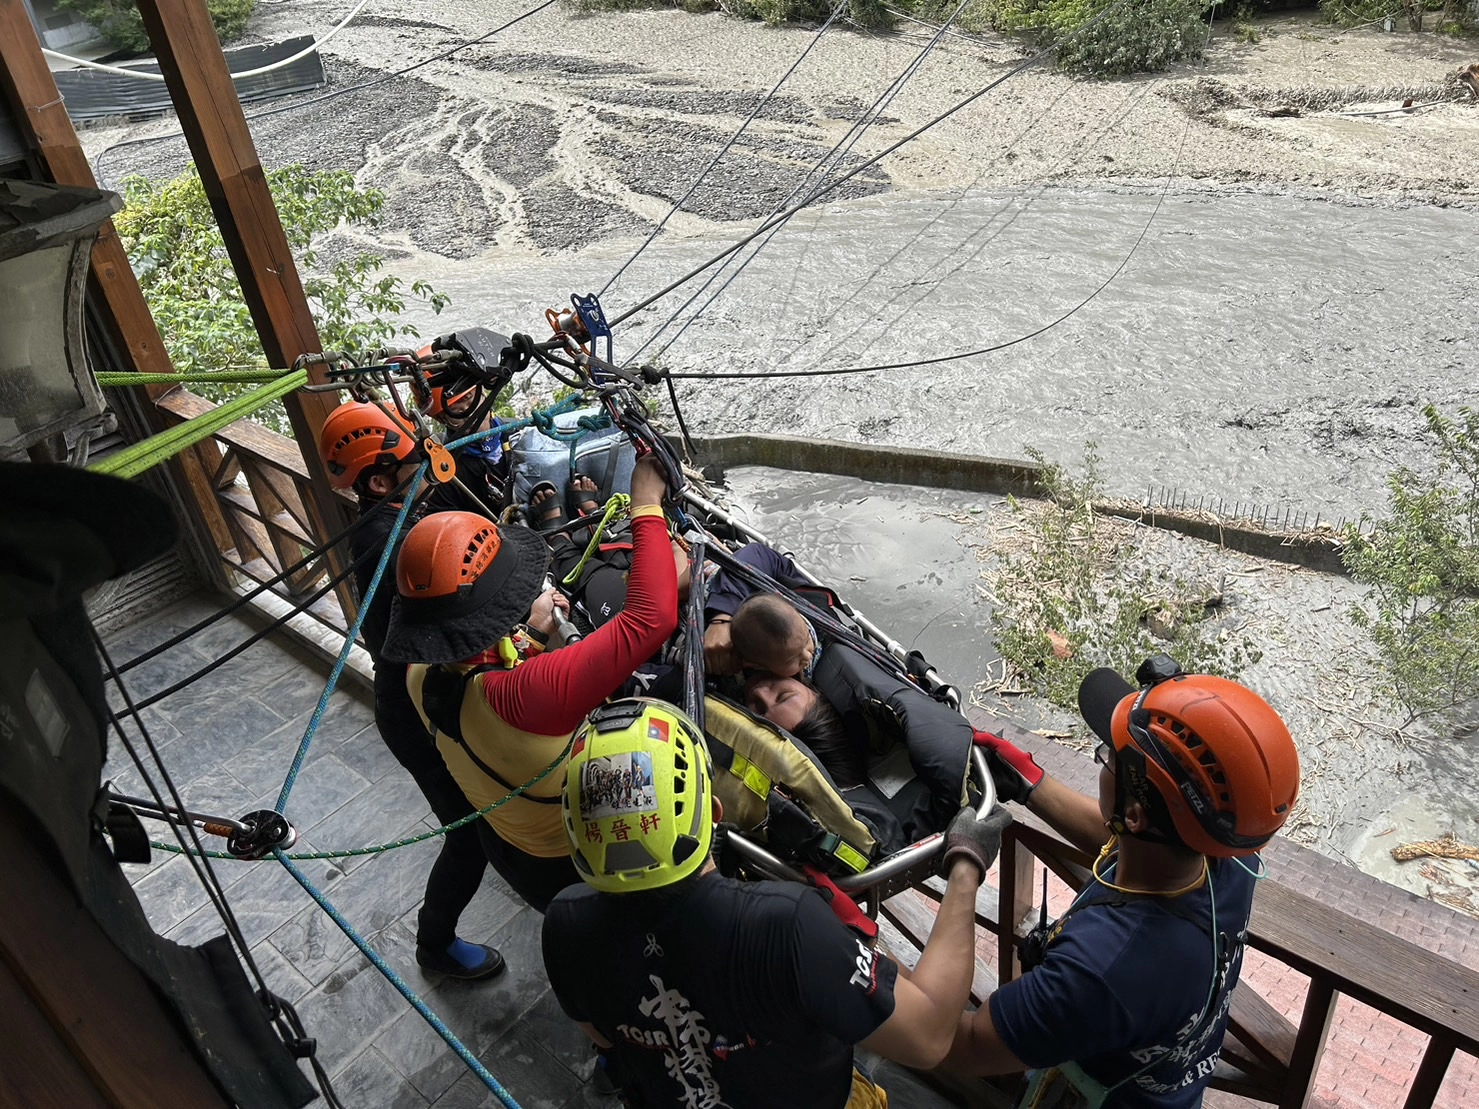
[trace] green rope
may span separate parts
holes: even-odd
[[[301,370],[289,374],[220,405],[210,411],[130,446],[89,466],[91,472],[107,474],[122,478],[132,478],[211,436],[230,424],[247,416],[305,384],[308,379],[307,370]]]
[[[107,388],[162,384],[181,385],[208,383],[240,383],[249,384],[273,382],[294,371],[275,369],[234,369],[236,370],[204,371],[189,373],[167,373],[99,372],[95,374],[98,385]]]
[[[569,586],[577,581],[586,564],[598,549],[607,527],[617,512],[626,510],[630,502],[629,495],[617,493],[612,495],[608,501],[603,516],[595,525],[591,539],[577,564],[560,584]]]
[[[450,824],[409,837],[376,845],[346,850],[294,853],[279,853],[292,860],[325,860],[378,854],[424,841],[468,825],[513,800],[545,779],[565,762],[573,746],[574,733],[564,748],[546,767],[535,776],[478,812],[471,813]],[[196,852],[174,844],[151,842],[153,848],[177,854],[199,854],[212,859],[247,861],[227,852],[213,851]]]

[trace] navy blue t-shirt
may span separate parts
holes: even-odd
[[[814,888],[796,883],[740,882],[712,874],[652,893],[604,894],[581,884],[563,890],[550,905],[543,926],[543,958],[555,996],[571,1019],[592,1024],[612,1045],[629,1091],[643,1107],[662,1109],[843,1109],[851,1091],[854,1045],[871,1035],[893,1012],[897,966],[868,947],[840,923]]]
[[[1135,898],[1119,904],[1087,903],[1066,916],[1041,965],[993,993],[989,1003],[994,1026],[1008,1048],[1028,1067],[1038,1069],[1073,1061],[1104,1086],[1115,1087],[1105,1106],[1153,1109],[1190,1109],[1197,1106],[1220,1053],[1231,995],[1241,967],[1241,941],[1247,929],[1255,881],[1248,869],[1233,860],[1211,860],[1207,885],[1177,899],[1180,916],[1167,909],[1163,898]],[[1213,934],[1224,936],[1232,951],[1225,982],[1212,1000],[1212,1017],[1196,1025],[1208,1002],[1219,961],[1214,957]],[[1089,891],[1112,897],[1114,892],[1090,885]],[[1215,929],[1212,917],[1213,892],[1216,904]],[[1257,869],[1256,857],[1245,864]]]

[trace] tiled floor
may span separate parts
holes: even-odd
[[[538,947],[539,920],[490,870],[459,931],[468,939],[496,944],[508,958],[508,971],[490,984],[429,979],[413,962],[415,915],[436,843],[424,842],[391,852],[339,861],[304,861],[301,869],[528,1109],[613,1106],[587,1083],[594,1059],[582,1035],[561,1015],[548,989]],[[499,1103],[276,862],[215,864],[254,956],[274,990],[296,1005],[344,1104],[359,1109],[493,1106]],[[291,646],[269,639],[144,714],[162,757],[189,807],[234,816],[273,805],[325,679],[326,667]],[[335,693],[285,810],[301,835],[296,851],[337,850],[393,840],[436,825],[415,786],[380,742],[367,696],[352,688]],[[1479,923],[1282,841],[1273,853],[1280,876],[1317,898],[1466,964],[1479,955]],[[1340,1005],[1318,1080],[1317,1103],[1327,1109],[1387,1109],[1401,1104],[1426,1038],[1345,998]],[[185,859],[157,852],[152,863],[128,868],[155,927],[180,942],[193,943],[222,931],[221,924]],[[254,631],[256,625],[232,616],[124,677],[135,699],[188,676]],[[120,664],[215,610],[215,600],[199,596],[113,638],[109,649]],[[1297,1021],[1303,997],[1302,979],[1279,964],[1251,956],[1244,976],[1283,1013]],[[1469,1106],[1479,1094],[1479,1062],[1464,1055],[1455,1060],[1437,1104]],[[114,742],[108,770],[120,792],[144,794],[143,782]],[[1044,763],[1068,780],[1084,770],[1064,748],[1038,743]],[[1219,1094],[1208,1104],[1249,1104]],[[981,944],[981,955],[990,962],[993,944]]]
[[[460,927],[464,937],[500,947],[509,969],[491,983],[464,983],[427,977],[413,962],[415,918],[436,840],[365,858],[299,863],[304,872],[527,1109],[614,1105],[588,1087],[594,1057],[581,1033],[560,1013],[548,990],[538,946],[539,917],[517,899],[490,868]],[[296,1006],[343,1103],[355,1109],[466,1109],[499,1103],[276,861],[214,863],[255,959],[274,990]],[[144,713],[152,737],[185,802],[193,809],[230,816],[272,807],[325,679],[325,667],[292,647],[270,639]],[[334,850],[388,841],[437,825],[418,791],[378,738],[368,697],[352,687],[334,694],[285,811],[301,836],[295,851]],[[151,864],[127,867],[152,923],[171,939],[193,944],[223,929],[186,859],[156,851]],[[256,630],[256,625],[231,616],[123,677],[135,700],[187,676]],[[114,637],[109,650],[119,665],[218,608],[214,599],[200,596]],[[119,792],[146,795],[143,781],[115,740],[107,770]]]

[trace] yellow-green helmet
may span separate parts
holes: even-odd
[[[584,880],[599,891],[619,893],[669,886],[696,872],[708,856],[712,839],[711,766],[702,731],[675,706],[650,698],[627,698],[603,705],[590,714],[574,736],[562,800],[563,820],[574,863]]]

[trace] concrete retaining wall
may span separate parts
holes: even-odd
[[[701,462],[707,467],[761,465],[804,472],[825,473],[884,483],[917,485],[999,495],[1044,496],[1040,466],[1034,462],[894,446],[861,444],[782,435],[726,435],[694,438]],[[1328,529],[1299,532],[1281,532],[1204,511],[1179,511],[1114,500],[1096,505],[1097,512],[1144,522],[1259,557],[1332,573],[1344,573],[1337,534]]]

